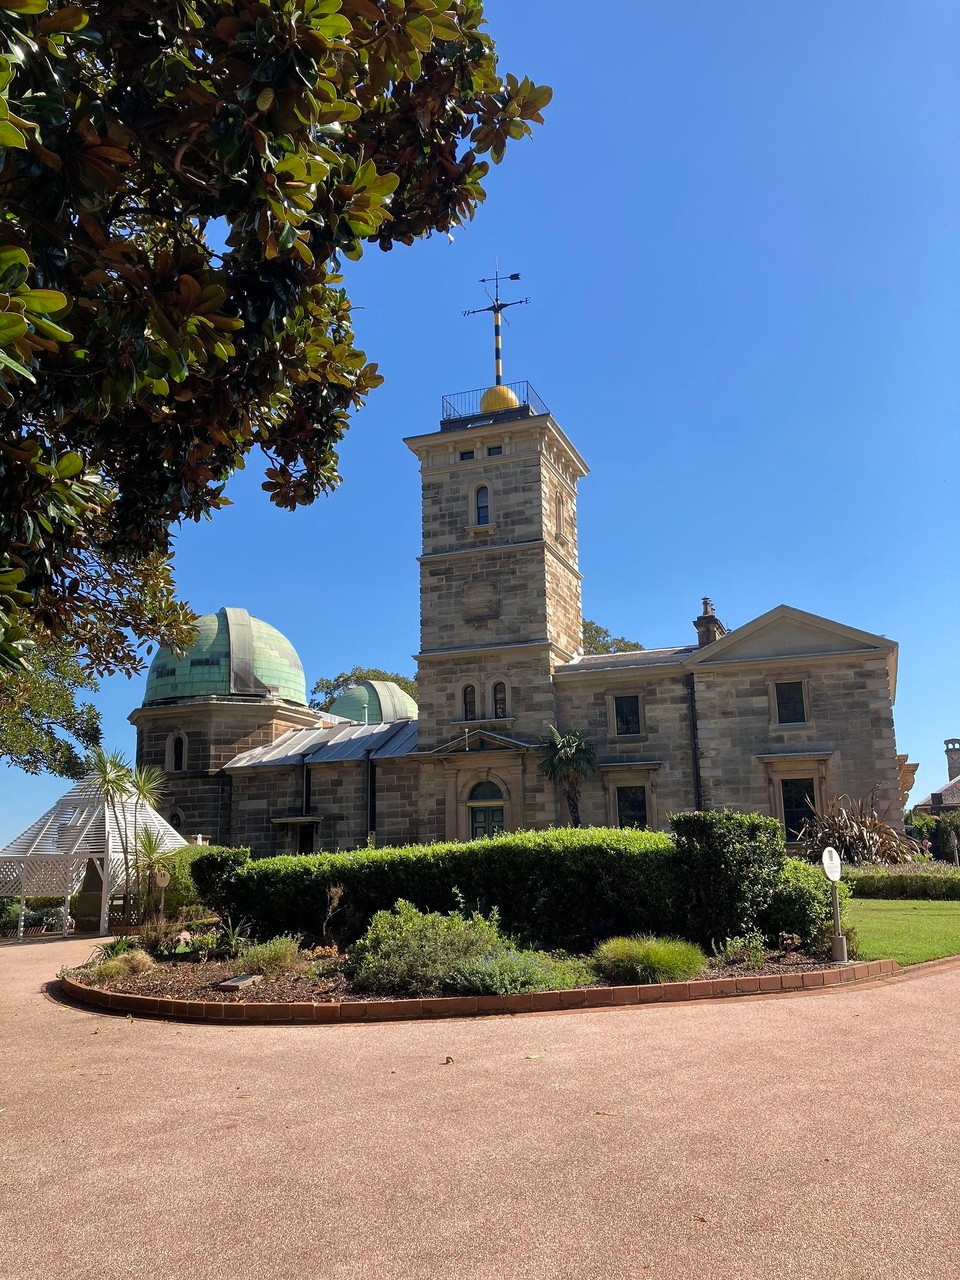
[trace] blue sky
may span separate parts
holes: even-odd
[[[401,438],[437,427],[441,394],[485,385],[491,377],[489,318],[460,315],[486,302],[476,281],[499,259],[533,303],[513,311],[504,337],[505,377],[529,379],[590,464],[579,507],[585,615],[648,646],[689,642],[704,593],[730,628],[782,602],[895,638],[901,644],[897,716],[898,748],[921,762],[914,800],[945,779],[942,739],[960,732],[956,668],[957,600],[955,506],[960,398],[960,157],[958,151],[960,8],[951,0],[727,0],[624,0],[593,9],[565,0],[488,0],[487,12],[505,69],[553,85],[556,96],[533,140],[516,144],[488,182],[488,203],[450,245],[443,236],[346,266],[360,341],[387,379],[356,420],[341,453],[342,488],[307,511],[279,513],[264,499],[256,457],[229,487],[235,506],[178,536],[176,560],[180,591],[199,613],[241,605],[290,636],[311,680],[359,664],[411,672],[418,641],[419,491],[417,465]],[[0,772],[0,842],[14,836],[69,784]],[[134,736],[125,714],[142,699],[143,680],[116,677],[99,694],[107,744],[133,755]]]

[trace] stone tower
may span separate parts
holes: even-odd
[[[447,751],[458,758],[445,760],[447,776],[436,833],[461,837],[473,833],[463,789],[480,766],[479,751],[512,750],[536,743],[556,719],[552,671],[580,651],[583,639],[577,537],[577,483],[588,471],[581,457],[528,384],[520,383],[445,399],[440,430],[404,441],[420,460],[422,477],[421,636],[418,664],[420,752]],[[502,821],[507,828],[554,820],[555,798],[528,778]],[[518,759],[502,765],[525,773]]]
[[[199,635],[191,648],[179,656],[161,648],[150,665],[144,703],[128,716],[137,729],[137,765],[158,767],[166,774],[167,790],[160,808],[164,817],[185,837],[203,836],[211,844],[231,844],[231,779],[221,768],[241,752],[271,742],[288,729],[320,725],[322,717],[308,708],[303,668],[291,643],[279,632],[242,609],[228,608],[199,619]]]
[[[448,399],[439,431],[405,440],[422,464],[423,551],[420,558],[421,638],[418,667],[420,747],[428,750],[462,733],[466,725],[487,725],[520,740],[537,741],[555,718],[552,670],[582,649],[582,624],[576,512],[577,482],[588,471],[580,455],[527,384],[520,384],[523,402],[507,386],[492,389],[515,400],[501,409],[482,411],[492,398],[488,392],[479,403],[456,406]]]

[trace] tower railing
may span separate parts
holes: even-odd
[[[528,381],[502,384],[516,397],[517,405],[485,412],[481,407],[481,399],[489,388],[483,387],[442,397],[441,430],[459,429],[469,425],[483,425],[545,414],[550,411]]]

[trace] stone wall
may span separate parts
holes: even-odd
[[[555,718],[554,688],[550,678],[550,653],[546,645],[541,648],[491,650],[473,654],[421,655],[418,666],[420,750],[430,750],[464,733],[462,691],[466,683],[474,683],[478,694],[477,721],[486,721],[492,731],[524,741],[537,742]],[[501,680],[507,685],[507,720],[493,720],[492,685]]]

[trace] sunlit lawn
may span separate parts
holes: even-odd
[[[890,958],[901,964],[912,964],[933,959],[960,954],[960,901],[852,899],[849,906],[849,920],[859,933],[861,956],[867,960]]]

